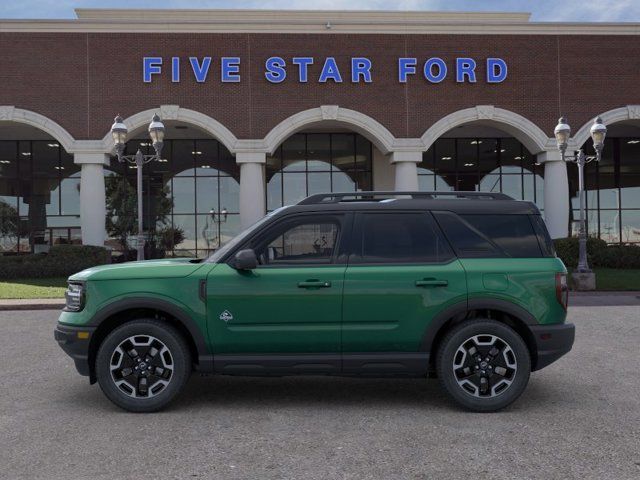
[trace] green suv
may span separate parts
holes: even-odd
[[[557,257],[537,206],[496,193],[454,192],[359,192],[346,194],[319,194],[271,213],[205,259],[172,259],[129,263],[91,268],[70,277],[66,304],[55,330],[55,339],[73,359],[79,373],[98,383],[106,396],[118,406],[136,412],[155,411],[165,406],[182,390],[192,371],[229,375],[318,375],[424,377],[437,376],[445,390],[458,404],[475,411],[496,411],[515,401],[527,386],[530,373],[549,365],[571,349],[574,339],[574,325],[565,323],[568,293],[565,266]]]

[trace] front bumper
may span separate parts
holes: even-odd
[[[560,358],[571,350],[574,342],[575,334],[575,326],[569,323],[568,324],[552,325],[543,325],[531,326],[531,330],[535,340],[536,345],[537,357],[532,369],[533,371],[542,369]]]
[[[74,361],[76,369],[81,375],[90,376],[89,355],[89,347],[92,336],[95,331],[95,327],[80,327],[58,324],[54,331],[54,337],[60,346]]]

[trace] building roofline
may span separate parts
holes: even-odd
[[[0,32],[86,32],[121,33],[250,33],[401,34],[418,34],[563,35],[640,35],[640,23],[530,22],[530,13],[474,12],[377,11],[290,10],[156,9],[76,9],[77,19],[51,20],[0,20]]]
[[[227,20],[246,22],[260,22],[277,20],[281,22],[286,22],[299,20],[306,21],[324,21],[334,19],[349,22],[359,23],[363,21],[387,23],[402,23],[409,18],[415,21],[428,23],[433,22],[452,22],[456,23],[479,22],[497,23],[514,22],[524,23],[529,21],[531,14],[526,12],[504,12],[422,11],[380,10],[297,10],[255,9],[123,9],[75,8],[75,12],[78,19],[85,20],[129,20],[132,15],[141,20],[153,20],[167,22],[198,21],[212,21],[219,22]]]

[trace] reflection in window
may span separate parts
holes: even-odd
[[[294,226],[272,240],[262,249],[258,253],[261,264],[278,264],[297,263],[301,264],[312,263],[329,263],[333,255],[338,233],[338,225],[333,222],[325,222],[321,223],[306,223]]]
[[[592,162],[585,167],[585,179],[587,219],[588,234],[602,239],[609,243],[640,244],[640,138],[626,137],[607,137],[605,141],[602,160],[598,163]],[[572,233],[577,236],[579,213],[578,184],[577,166],[570,164],[568,168],[569,187],[572,207],[571,213]],[[587,155],[594,155],[592,144],[589,140],[583,147]]]
[[[267,210],[271,211],[284,205],[295,204],[307,196],[317,193],[361,191],[372,189],[372,144],[360,135],[352,133],[303,133],[291,136],[267,159],[266,170],[266,180]]]
[[[160,255],[187,256],[205,256],[232,238],[240,230],[239,213],[239,169],[234,158],[226,148],[216,140],[210,139],[182,140],[165,140],[161,160],[145,164],[143,171],[143,206],[145,231],[150,232]],[[126,190],[135,194],[136,169],[127,164],[121,164],[113,157],[110,169],[105,171],[107,184],[118,181]],[[152,154],[153,149],[147,139],[128,141],[126,148],[126,154],[135,154],[139,147],[144,154]],[[117,238],[110,238],[108,243],[112,248],[122,250],[122,242]],[[135,224],[136,208],[134,203],[130,209],[123,209]],[[127,240],[127,247],[132,239],[132,234]],[[114,189],[107,186],[107,193]]]
[[[454,190],[465,191],[501,192],[519,200],[527,200],[535,203],[543,211],[543,167],[535,163],[535,159],[518,140],[511,138],[439,138],[423,156],[423,161],[418,165],[419,189],[425,191],[450,191]]]
[[[73,156],[68,154],[56,140],[24,141],[0,141],[0,252],[11,253],[47,252],[51,245],[75,243],[80,243],[79,194],[79,184],[80,166],[73,164]]]

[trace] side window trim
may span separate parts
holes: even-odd
[[[331,222],[336,224],[338,228],[335,244],[330,261],[326,262],[299,262],[293,261],[289,263],[285,263],[258,265],[258,269],[267,268],[315,267],[324,267],[338,265],[342,265],[346,263],[344,257],[340,253],[342,250],[344,242],[348,241],[349,215],[341,212],[311,212],[307,213],[299,213],[288,215],[277,220],[264,231],[259,233],[250,239],[238,249],[250,248],[254,249],[264,246],[276,231],[276,235],[284,234],[287,230],[296,226],[326,219],[327,223]]]
[[[393,210],[393,211],[383,212],[370,211],[364,212],[356,212],[353,221],[353,228],[351,238],[351,248],[348,257],[348,266],[392,266],[415,265],[446,265],[458,259],[455,251],[449,241],[429,210]],[[406,214],[408,213],[425,215],[436,233],[444,243],[449,251],[450,257],[441,261],[428,261],[414,260],[410,261],[368,262],[363,261],[364,235],[364,217],[367,215],[387,215]]]

